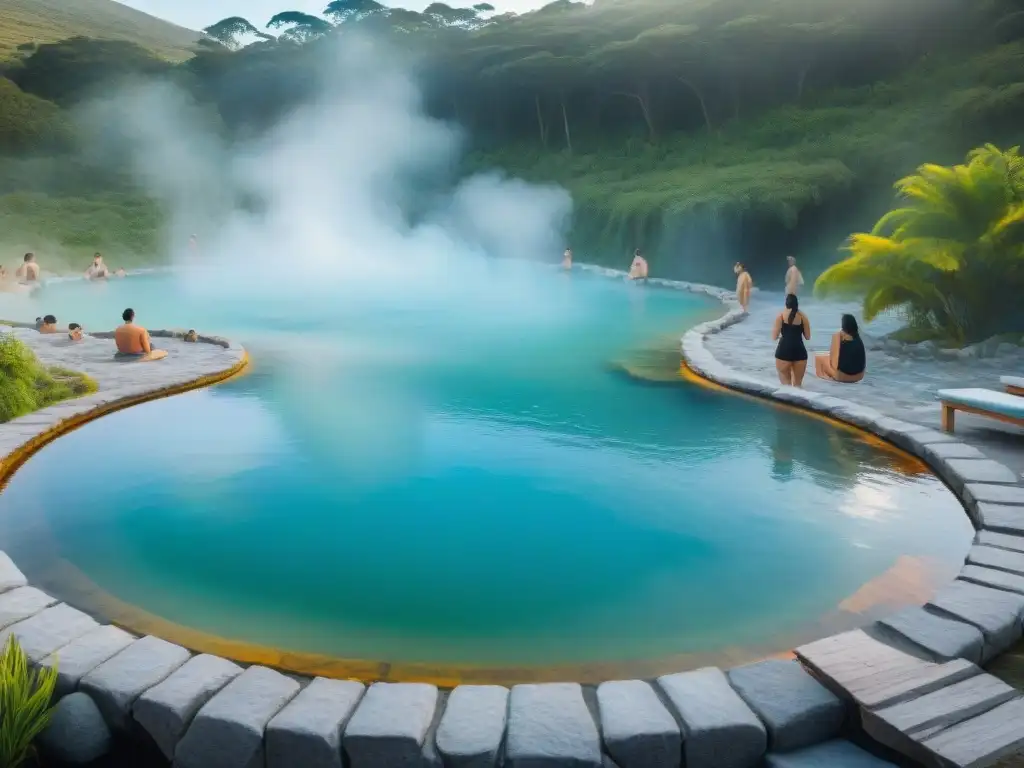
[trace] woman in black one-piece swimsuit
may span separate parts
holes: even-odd
[[[775,321],[773,329],[773,340],[778,340],[775,356],[778,375],[782,384],[800,387],[807,368],[808,354],[803,340],[810,340],[810,327],[808,318],[800,311],[797,296],[793,294],[787,294],[785,302],[786,311],[780,312]]]

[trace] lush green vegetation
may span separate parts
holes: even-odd
[[[534,13],[495,15],[486,3],[459,9],[436,2],[422,13],[386,8],[371,0],[332,0],[319,17],[284,9],[270,20],[233,17],[211,25],[194,58],[173,67],[135,46],[78,39],[39,47],[7,72],[25,100],[35,95],[68,107],[125,78],[156,73],[172,79],[217,113],[228,137],[256,134],[311,94],[324,71],[324,47],[345,44],[353,31],[364,30],[390,41],[416,64],[430,114],[463,125],[470,140],[465,170],[500,167],[529,179],[565,184],[577,202],[571,242],[582,259],[618,264],[636,246],[644,248],[656,273],[695,279],[728,280],[731,261],[743,259],[761,282],[769,282],[783,254],[794,253],[825,268],[850,231],[868,227],[890,205],[892,181],[924,162],[950,163],[987,141],[1016,145],[1024,104],[1024,33],[1013,0],[945,1],[894,4],[886,0],[765,0],[752,11],[749,0],[597,0],[591,5],[559,0]],[[0,200],[0,218],[21,243],[26,232],[68,251],[96,249],[148,257],[156,240],[157,213],[106,166],[101,176],[67,162],[70,173],[29,174],[22,159],[0,166],[0,192],[27,191],[50,196]],[[65,136],[57,129],[29,133],[41,153]],[[65,137],[62,151],[74,158],[74,141]]]
[[[64,400],[94,392],[97,388],[96,382],[86,375],[58,367],[47,368],[41,365],[29,347],[10,334],[0,334],[0,423],[7,421]]]
[[[47,726],[52,714],[52,699],[57,679],[57,667],[31,668],[27,657],[14,636],[10,636],[0,652],[0,768],[17,768],[26,764],[33,754],[33,742]]]
[[[980,340],[1007,330],[1024,331],[1024,174],[1024,160],[1016,147],[1004,152],[990,145],[970,152],[964,164],[948,167],[927,164],[896,184],[902,203],[879,220],[871,233],[853,234],[847,247],[850,257],[827,270],[817,279],[816,289],[819,294],[842,293],[864,296],[864,316],[869,319],[886,310],[899,308],[909,317],[909,329],[922,336],[962,343]]]

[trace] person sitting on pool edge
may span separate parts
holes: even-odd
[[[59,332],[56,324],[57,321],[54,315],[47,315],[42,318],[42,323],[38,325],[38,329],[39,333],[50,334]]]
[[[643,257],[640,249],[635,249],[634,256],[629,272],[629,279],[634,280],[642,279],[645,280],[648,278],[648,265],[646,259]]]
[[[129,308],[122,312],[123,324],[116,329],[114,335],[117,352],[114,357],[136,359],[146,361],[153,361],[165,358],[168,351],[152,348],[148,331],[144,328],[134,323],[135,313],[133,309]]]
[[[841,330],[833,334],[829,353],[815,355],[815,373],[819,378],[828,379],[841,383],[857,383],[864,378],[866,370],[866,353],[855,316],[843,313],[841,320]]]
[[[83,339],[84,332],[80,324],[74,322],[69,324],[68,329],[68,336],[71,341],[78,342]]]

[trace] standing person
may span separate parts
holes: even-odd
[[[748,312],[751,291],[752,289],[752,278],[742,262],[737,262],[734,267],[734,272],[737,276],[736,297],[744,312]]]
[[[106,279],[109,275],[108,269],[104,262],[101,254],[98,252],[94,254],[92,262],[85,272],[85,277],[90,280],[95,279]]]
[[[796,265],[796,259],[791,255],[787,257],[788,268],[785,277],[785,289],[786,295],[797,295],[799,288],[803,286],[804,280],[800,271]]]
[[[562,269],[567,270],[571,270],[572,266],[573,258],[572,250],[570,248],[566,248],[563,255],[563,259],[561,265]]]
[[[152,348],[148,331],[144,328],[134,323],[135,313],[133,309],[129,308],[122,313],[123,324],[115,329],[114,336],[118,356],[143,360],[158,360],[166,357],[168,351]]]
[[[781,384],[800,387],[807,368],[808,354],[803,340],[809,340],[811,332],[809,320],[799,309],[799,303],[796,294],[787,294],[785,301],[785,309],[778,314],[775,320],[771,338],[778,341],[775,357],[778,376]]]
[[[30,252],[25,254],[23,258],[23,263],[16,271],[15,275],[19,282],[26,284],[31,284],[38,283],[39,279],[39,267],[35,260],[35,254]]]
[[[646,280],[648,277],[648,265],[646,259],[644,258],[640,249],[635,249],[634,256],[629,272],[629,279],[634,280],[641,279]]]

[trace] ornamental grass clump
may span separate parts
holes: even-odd
[[[52,715],[52,700],[57,678],[57,671],[55,667],[30,668],[28,658],[13,635],[7,641],[0,656],[0,768],[18,768],[26,764],[34,753],[33,742],[47,726]]]
[[[83,374],[57,367],[47,368],[40,363],[28,346],[11,334],[0,333],[0,423],[5,422],[63,400],[94,392],[97,388],[96,382]]]

